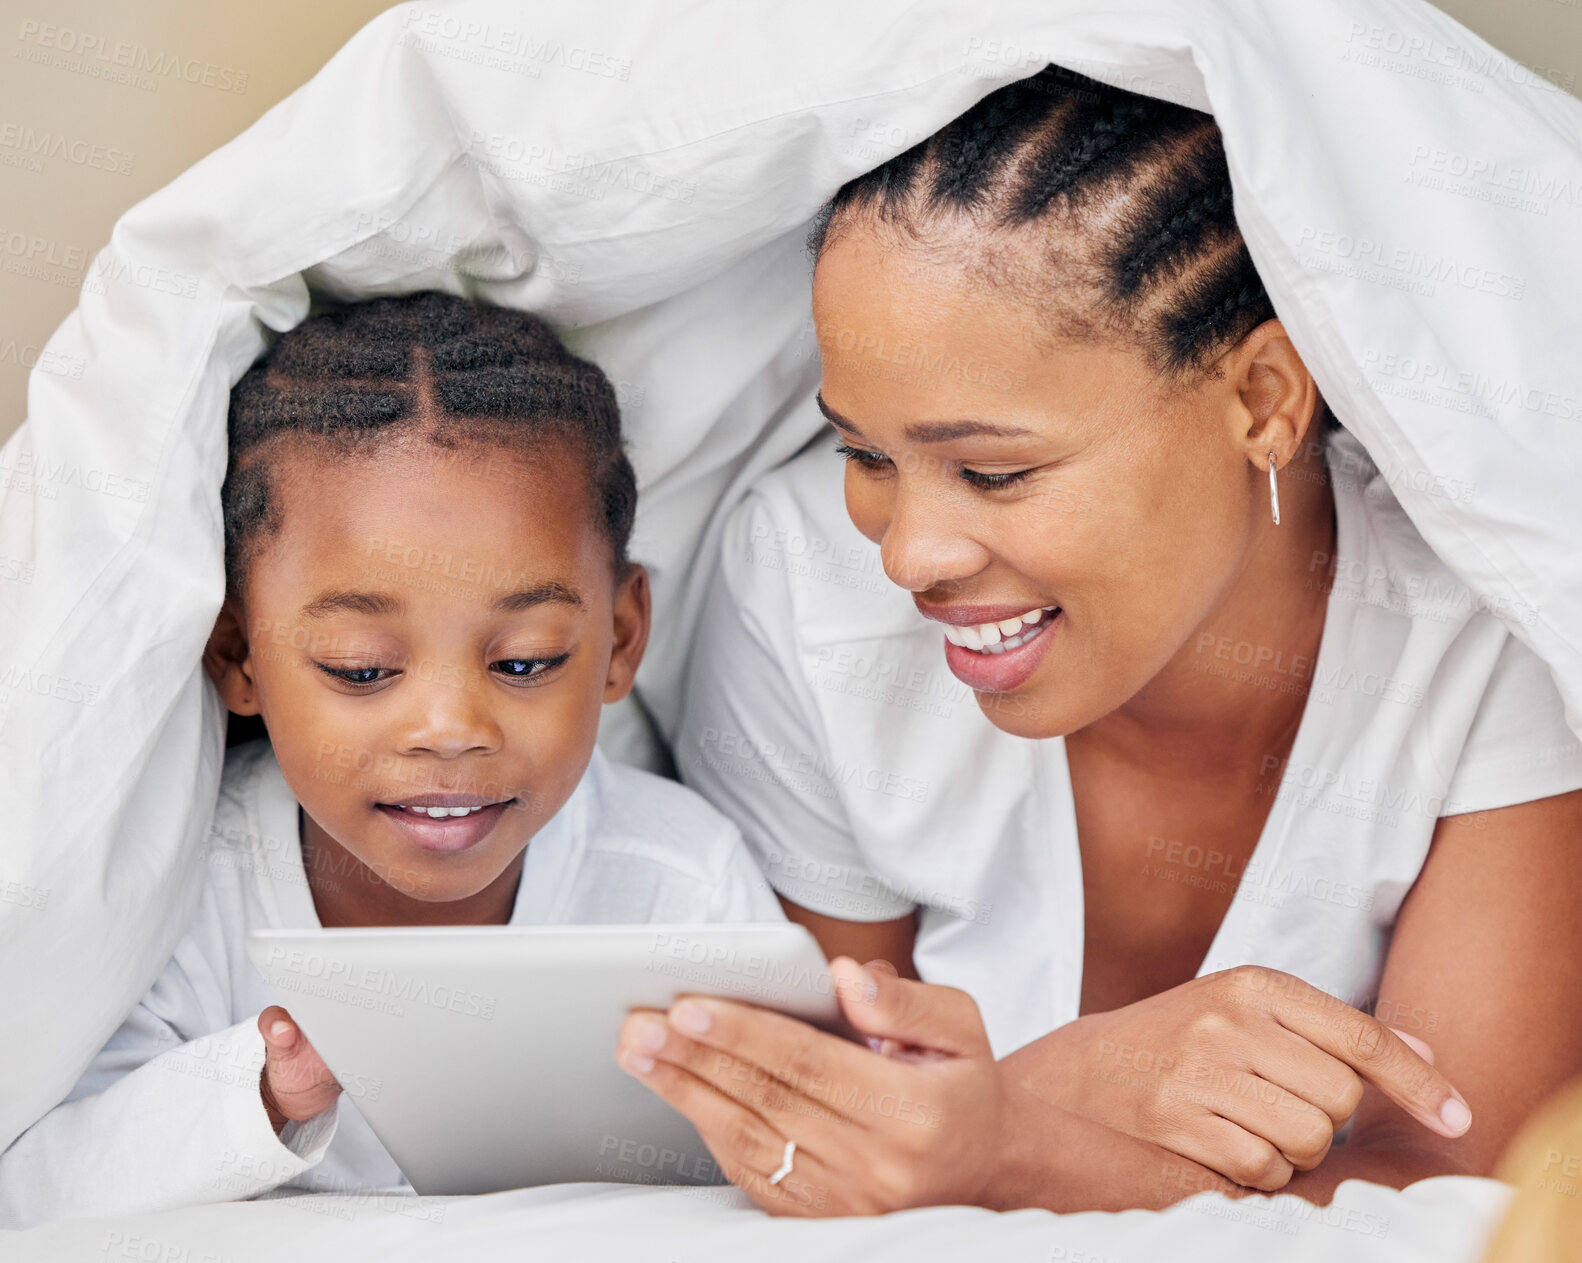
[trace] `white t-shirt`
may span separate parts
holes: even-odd
[[[255,1018],[268,1005],[290,1001],[274,993],[247,957],[246,938],[251,929],[319,927],[300,851],[298,808],[266,740],[229,751],[211,831],[205,887],[197,915],[163,974],[94,1061],[67,1098],[0,1155],[0,1228],[20,1227],[54,1218],[130,1213],[251,1196],[282,1185],[322,1191],[410,1190],[397,1167],[355,1107],[358,1094],[379,1090],[354,1078],[330,1111],[275,1135],[262,1105],[258,1081],[265,1051]],[[730,821],[678,783],[606,760],[597,750],[575,792],[529,844],[510,922],[514,925],[585,923],[621,924],[783,920],[783,912]]]
[[[737,821],[773,886],[794,903],[854,922],[894,918],[921,909],[915,961],[924,979],[965,988],[980,1004],[994,1048],[1002,1055],[1079,1015],[1084,936],[1081,863],[1063,739],[1025,740],[995,729],[945,665],[939,631],[883,573],[876,547],[855,531],[844,510],[840,459],[823,442],[761,481],[726,524],[721,574],[700,625],[676,756],[681,775]],[[1245,872],[1223,857],[1153,838],[1137,858],[1173,881],[1240,883],[1200,972],[1254,963],[1291,972],[1356,1005],[1373,1000],[1394,919],[1425,860],[1437,817],[1530,801],[1582,786],[1582,747],[1568,728],[1548,669],[1441,564],[1417,533],[1359,444],[1343,431],[1329,441],[1338,528],[1334,581],[1317,661],[1307,662],[1231,641],[1202,644],[1203,669],[1278,690],[1313,685],[1288,763],[1264,769],[1272,810]],[[1313,582],[1325,583],[1328,558],[1314,558]]]

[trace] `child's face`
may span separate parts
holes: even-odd
[[[551,442],[530,460],[491,445],[445,449],[414,441],[385,446],[371,457],[336,461],[308,448],[278,454],[271,468],[281,528],[263,539],[247,574],[241,609],[223,612],[205,660],[231,711],[262,714],[285,779],[311,821],[393,891],[426,902],[452,902],[478,895],[514,866],[527,843],[569,798],[591,757],[602,704],[627,694],[647,637],[647,579],[639,567],[620,584],[613,578],[609,544],[595,525],[587,480],[571,448]],[[433,818],[434,807],[472,810]]]

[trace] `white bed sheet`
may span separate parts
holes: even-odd
[[[1228,1200],[1216,1194],[1199,1195],[1164,1212],[1053,1214],[1041,1211],[998,1213],[954,1206],[862,1219],[820,1220],[770,1219],[733,1189],[684,1190],[584,1184],[464,1198],[295,1197],[207,1206],[136,1217],[62,1222],[0,1237],[0,1256],[12,1263],[111,1263],[125,1259],[154,1263],[350,1263],[354,1260],[487,1263],[573,1259],[585,1263],[676,1260],[688,1263],[820,1263],[955,1259],[1027,1263],[1475,1263],[1511,1191],[1493,1181],[1449,1177],[1420,1182],[1401,1193],[1356,1181],[1342,1185],[1329,1208],[1316,1208],[1293,1197]]]

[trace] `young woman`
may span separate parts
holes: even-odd
[[[693,1119],[733,1179],[770,1209],[848,1213],[944,1202],[1067,1208],[1161,1205],[1228,1180],[1324,1201],[1344,1177],[1401,1185],[1432,1174],[1486,1172],[1523,1116],[1582,1064],[1582,862],[1582,758],[1546,669],[1496,617],[1458,583],[1425,545],[1358,443],[1330,425],[1313,379],[1275,314],[1234,222],[1226,159],[1211,117],[1051,70],[993,94],[945,130],[839,191],[815,233],[814,312],[825,360],[819,401],[845,456],[844,511],[828,451],[811,452],[761,484],[728,529],[722,577],[699,639],[678,759],[685,775],[739,822],[791,916],[813,928],[829,955],[892,962],[896,973],[837,960],[848,1011],[870,1050],[743,1007],[701,1000],[628,1020],[618,1052],[624,1066]]]

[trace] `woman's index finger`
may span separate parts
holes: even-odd
[[[1265,980],[1248,979],[1242,1003],[1259,1004],[1258,992],[1267,997],[1261,1006],[1282,1025],[1350,1067],[1432,1131],[1452,1139],[1464,1133],[1471,1124],[1471,1113],[1462,1097],[1444,1075],[1378,1019],[1293,976],[1273,971],[1257,971]]]

